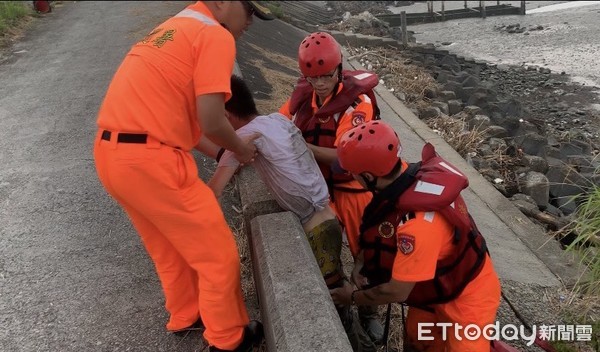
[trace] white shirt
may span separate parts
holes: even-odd
[[[235,132],[241,137],[258,133],[262,135],[254,142],[259,153],[253,164],[263,181],[269,188],[275,199],[282,208],[295,213],[303,224],[316,212],[324,209],[329,204],[329,196],[326,182],[321,173],[313,154],[308,148],[300,130],[288,119],[283,115],[276,112],[267,116],[258,116]],[[232,152],[226,151],[220,160],[219,166],[227,166],[238,167],[239,163]]]

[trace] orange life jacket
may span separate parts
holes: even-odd
[[[487,250],[486,243],[469,213],[460,192],[468,186],[468,179],[453,166],[437,155],[433,146],[428,143],[423,149],[421,162],[412,164],[388,187],[375,195],[372,201],[365,210],[361,224],[360,245],[364,253],[364,265],[362,274],[368,278],[371,287],[387,282],[391,279],[393,263],[397,252],[409,253],[413,244],[404,240],[398,241],[396,234],[397,227],[414,217],[416,211],[434,211],[443,216],[454,226],[454,239],[453,243],[456,248],[447,258],[437,260],[435,276],[432,280],[417,282],[405,303],[409,305],[420,307],[448,302],[456,298],[461,293],[468,283],[478,275],[483,266]]]
[[[313,114],[312,104],[313,88],[304,78],[300,78],[290,99],[289,109],[294,118],[294,124],[302,131],[304,139],[309,143],[320,147],[334,148],[338,124],[338,118],[351,106],[356,106],[360,101],[359,96],[365,94],[370,98],[374,109],[374,118],[378,119],[379,113],[373,88],[379,83],[377,74],[365,71],[353,71],[343,70],[342,90],[337,93],[337,86],[334,90],[335,96]],[[320,170],[328,184],[342,183],[354,180],[350,173],[341,174],[333,174],[329,166],[319,163]]]

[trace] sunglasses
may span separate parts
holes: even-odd
[[[321,79],[329,80],[337,76],[338,71],[337,69],[332,72],[333,73],[323,75],[306,77],[306,80],[310,83],[315,83]]]

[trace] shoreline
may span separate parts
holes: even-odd
[[[421,24],[408,26],[409,30],[414,31],[414,36],[417,42],[423,44],[430,43],[453,54],[488,62],[492,64],[525,67],[533,66],[545,69],[550,69],[552,73],[565,74],[572,85],[579,85],[595,91],[598,98],[588,102],[592,106],[600,103],[600,39],[597,34],[600,30],[600,22],[598,18],[600,11],[600,1],[586,6],[567,8],[563,11],[550,11],[532,15],[518,16],[519,15],[489,17],[485,19],[477,18],[462,19],[443,22]]]

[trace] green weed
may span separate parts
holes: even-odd
[[[30,2],[16,1],[0,1],[0,36],[6,35],[7,31],[16,25],[20,19],[32,13],[32,9],[29,5]]]
[[[568,251],[577,251],[580,255],[581,259],[581,263],[586,269],[590,278],[581,284],[581,292],[591,296],[600,296],[600,250],[597,246],[600,238],[600,187],[596,186],[584,195],[580,196],[580,204],[578,207],[572,228],[577,235],[575,239],[567,248]]]
[[[285,19],[285,13],[281,7],[280,8],[280,3],[277,1],[267,1],[266,0],[265,5],[270,9],[274,16],[280,19]]]

